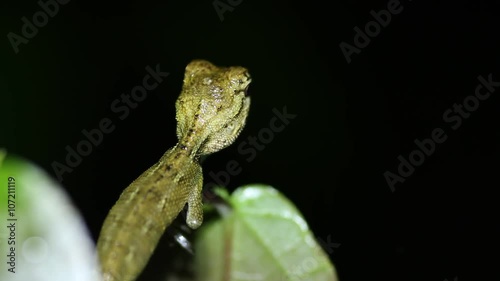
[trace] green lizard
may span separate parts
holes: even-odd
[[[200,226],[203,220],[202,201],[202,171],[199,161],[200,156],[207,155],[220,150],[234,142],[244,126],[249,111],[250,99],[247,95],[247,88],[251,81],[248,71],[242,67],[217,67],[205,60],[194,60],[186,66],[182,91],[176,102],[176,111],[178,143],[164,154],[157,163],[144,172],[125,189],[105,220],[97,244],[104,281],[122,281],[135,280],[147,263],[164,231],[172,222],[187,203],[188,207],[186,222],[188,226],[194,229]]]

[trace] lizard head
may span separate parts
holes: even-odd
[[[187,148],[193,148],[198,155],[210,154],[232,144],[243,128],[249,111],[250,99],[247,92],[251,79],[247,69],[238,66],[232,67],[218,67],[205,60],[194,60],[186,66],[182,91],[176,103],[177,134],[180,144]]]

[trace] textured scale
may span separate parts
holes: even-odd
[[[215,152],[231,144],[243,128],[249,111],[250,99],[247,95],[247,89],[251,79],[246,69],[242,67],[218,67],[204,60],[194,60],[186,68],[182,91],[176,103],[177,134],[179,142],[165,153],[157,163],[143,173],[126,188],[105,219],[97,244],[104,281],[122,281],[135,280],[147,263],[165,230],[188,203],[188,211],[186,222],[188,226],[194,229],[200,226],[203,220],[202,201],[202,172],[198,157]]]

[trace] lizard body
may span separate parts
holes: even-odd
[[[164,154],[157,163],[144,172],[125,189],[105,220],[97,244],[101,267],[105,281],[131,281],[136,279],[147,263],[166,228],[171,224],[187,203],[188,207],[186,222],[188,226],[194,229],[200,226],[203,220],[202,199],[202,171],[199,161],[200,156],[211,154],[228,146],[234,141],[244,126],[249,111],[250,99],[247,95],[247,88],[251,81],[248,71],[242,67],[217,67],[205,60],[194,60],[186,66],[182,91],[176,102],[176,111],[178,143]]]

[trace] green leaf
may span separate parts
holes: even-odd
[[[246,281],[251,280],[274,281],[297,280],[320,281],[332,281],[337,280],[336,272],[328,257],[316,241],[306,222],[293,204],[275,189],[269,186],[261,185],[249,185],[237,189],[229,198],[225,196],[232,208],[223,218],[209,223],[200,229],[196,242],[195,260],[198,279],[208,281]]]
[[[80,215],[60,185],[49,177],[46,173],[35,165],[23,159],[10,155],[6,155],[5,151],[0,149],[0,247],[1,251],[0,262],[0,280],[21,281],[29,280],[46,281],[96,281],[101,280],[93,241]]]

